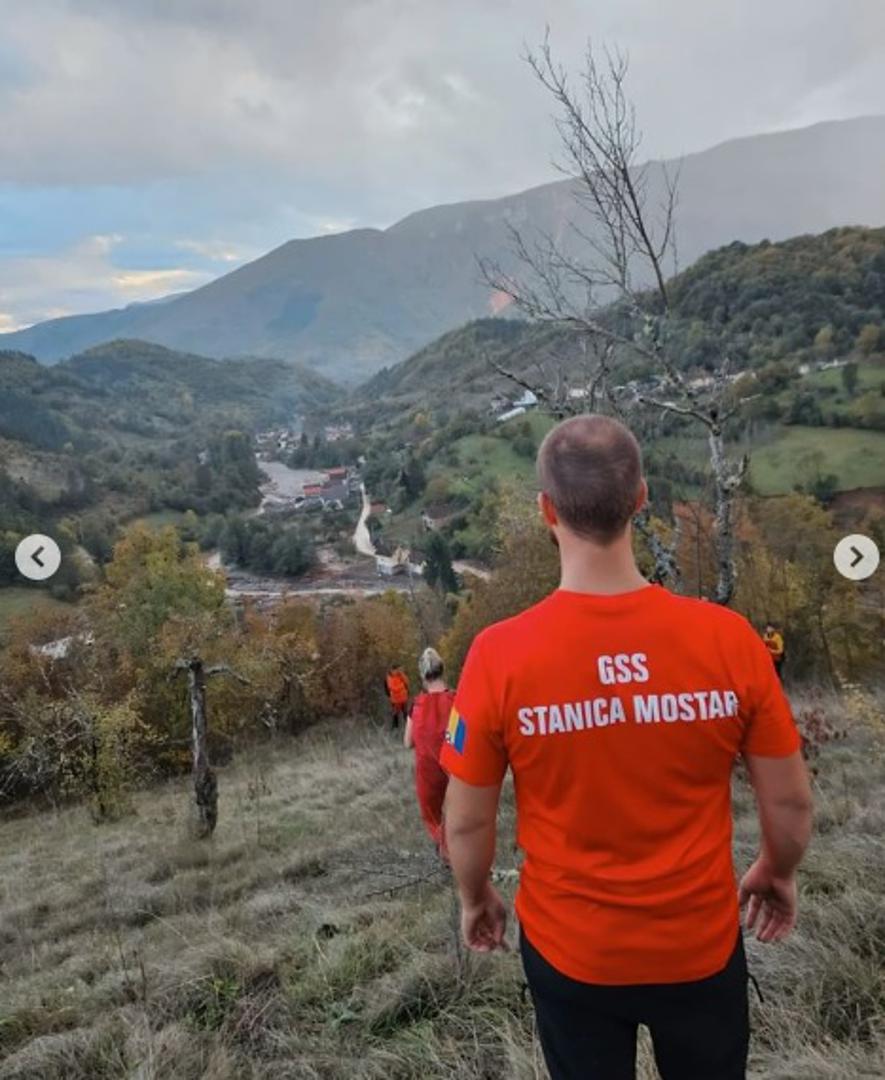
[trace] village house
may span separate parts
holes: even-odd
[[[538,398],[536,394],[530,390],[524,390],[522,394],[519,398],[512,402],[512,407],[496,416],[496,422],[501,423],[525,414],[527,410],[537,407],[538,403]],[[501,402],[501,398],[497,396],[494,400],[497,402]],[[506,406],[507,402],[503,400],[502,404]]]
[[[353,438],[353,426],[348,422],[339,424],[327,425],[324,429],[324,438],[326,442],[335,442]]]

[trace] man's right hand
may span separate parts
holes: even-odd
[[[758,858],[741,880],[739,891],[740,907],[747,907],[745,924],[748,931],[755,928],[757,940],[767,943],[784,940],[791,932],[796,923],[798,898],[795,874],[785,877],[776,877],[763,859]]]
[[[461,922],[463,938],[470,949],[479,952],[489,952],[499,948],[507,948],[504,939],[507,919],[506,908],[500,896],[491,884],[487,883],[482,895],[477,902],[468,904],[462,900],[462,915]]]

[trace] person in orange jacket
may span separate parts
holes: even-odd
[[[782,680],[782,671],[785,655],[785,645],[783,636],[771,623],[767,623],[763,635],[763,640],[772,659],[778,677]]]
[[[419,668],[424,689],[416,698],[404,731],[404,746],[415,751],[415,778],[417,799],[424,824],[439,853],[446,858],[442,810],[449,778],[438,763],[454,701],[454,694],[445,683],[443,661],[434,648],[426,648],[420,657]]]
[[[404,723],[407,717],[410,688],[408,678],[400,666],[393,665],[388,670],[385,682],[385,688],[391,708],[391,728],[396,730],[401,719]]]

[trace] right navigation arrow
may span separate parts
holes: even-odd
[[[862,581],[873,575],[878,567],[880,555],[877,545],[873,539],[862,534],[852,534],[843,538],[836,544],[833,554],[834,565],[841,575],[853,581]]]

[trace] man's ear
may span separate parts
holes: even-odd
[[[547,526],[551,528],[559,524],[556,510],[549,496],[544,492],[538,493],[538,506],[543,519]]]
[[[644,508],[648,501],[648,494],[649,496],[647,481],[642,477],[634,513],[638,513]]]

